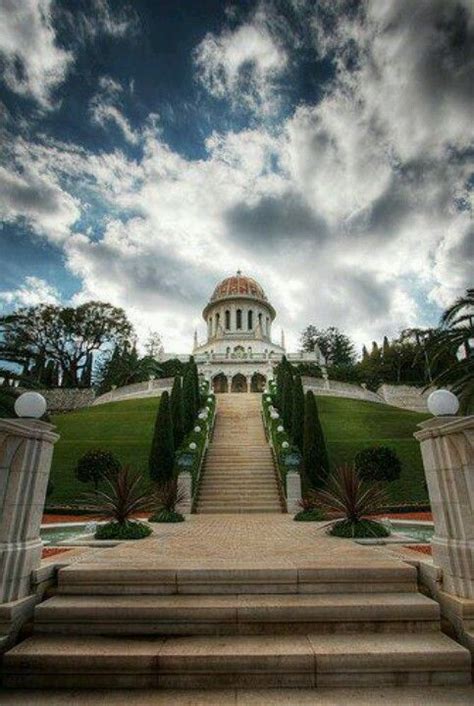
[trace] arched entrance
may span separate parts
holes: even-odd
[[[251,379],[251,392],[263,392],[266,383],[266,379],[264,375],[259,373],[254,373]]]
[[[228,384],[227,377],[222,373],[220,373],[214,377],[212,382],[213,388],[214,393],[228,393]]]
[[[239,374],[234,375],[232,379],[231,392],[247,392],[247,382],[246,378],[243,374],[237,373]]]

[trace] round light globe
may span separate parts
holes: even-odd
[[[289,443],[286,441],[285,440],[282,444],[282,448],[285,449],[289,448]]]
[[[194,428],[194,432],[196,433],[200,433],[201,431],[201,427],[199,426],[195,426]]]
[[[14,406],[14,410],[18,417],[39,419],[46,413],[47,405],[45,398],[40,394],[36,392],[25,392],[16,399]]]
[[[197,446],[196,443],[192,442],[189,445],[189,449],[192,450],[196,450]]]
[[[278,433],[279,432],[283,432],[284,431],[284,427],[281,425],[280,424],[277,428]]]
[[[435,416],[447,416],[454,415],[458,412],[459,406],[458,398],[451,392],[447,390],[436,390],[429,395],[427,402],[429,412]]]

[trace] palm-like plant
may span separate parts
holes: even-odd
[[[185,491],[178,487],[177,479],[172,479],[157,486],[153,494],[151,501],[154,508],[154,513],[149,519],[152,521],[163,521],[172,522],[184,520],[184,517],[176,511],[176,505],[179,505],[185,498]]]
[[[474,409],[474,288],[467,290],[464,296],[457,299],[443,314],[440,328],[431,341],[430,345],[433,361],[438,361],[445,356],[451,356],[452,363],[445,368],[433,381],[437,386],[447,385],[459,398],[462,412],[468,413]]]
[[[152,504],[149,492],[142,489],[143,477],[138,474],[134,474],[129,466],[123,466],[116,474],[105,479],[105,489],[99,490],[95,493],[87,493],[86,496],[90,503],[98,507],[101,515],[113,522],[123,526],[135,515],[140,512],[147,512]]]
[[[387,505],[388,497],[384,489],[380,485],[364,481],[360,477],[354,466],[344,465],[335,469],[335,471],[330,477],[325,488],[311,493],[311,499],[321,507],[326,513],[344,518],[333,526],[331,533],[343,536],[361,536],[386,535],[387,531],[382,525],[367,518],[380,512]]]

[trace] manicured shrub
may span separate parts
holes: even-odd
[[[182,442],[184,436],[183,417],[183,400],[181,379],[177,374],[174,379],[173,385],[170,398],[170,403],[173,431],[173,437],[175,449],[179,447]]]
[[[185,517],[181,514],[173,510],[171,511],[164,509],[156,512],[149,518],[149,522],[164,523],[174,523],[181,522],[185,521]]]
[[[184,498],[184,494],[179,490],[177,480],[173,479],[157,487],[152,497],[152,502],[155,510],[149,520],[151,522],[179,522],[184,521],[185,517],[176,511],[175,506],[181,502]]]
[[[329,462],[324,434],[319,418],[316,402],[314,395],[311,391],[307,391],[305,398],[305,408],[303,442],[303,456],[304,484],[306,488],[311,488],[315,489],[320,488],[324,485],[329,472]]]
[[[296,514],[293,518],[296,521],[314,521],[318,522],[323,521],[326,519],[323,512],[317,508],[306,510],[302,510]]]
[[[291,371],[287,368],[284,374],[282,405],[282,414],[284,426],[290,436],[291,436],[291,431],[293,411],[293,377]]]
[[[152,528],[142,522],[128,521],[122,524],[117,522],[110,522],[104,525],[100,525],[97,529],[95,535],[95,539],[106,540],[134,540],[144,538],[148,536],[152,533]]]
[[[300,375],[296,375],[293,382],[293,403],[291,429],[291,433],[294,444],[302,451],[303,449],[304,425],[304,414],[305,400],[303,387],[301,377]]]
[[[355,457],[354,463],[355,467],[362,479],[372,481],[384,481],[389,482],[397,480],[400,476],[402,469],[400,459],[394,450],[385,446],[374,446],[360,451]]]
[[[79,460],[74,470],[76,476],[78,480],[84,483],[93,483],[96,492],[100,482],[113,475],[116,475],[122,466],[116,456],[111,452],[98,448],[87,451]]]
[[[356,522],[352,522],[348,520],[342,520],[334,524],[331,528],[329,533],[333,536],[348,538],[378,538],[390,536],[390,532],[382,523],[367,519]]]
[[[154,433],[151,446],[149,458],[149,473],[152,480],[161,485],[172,479],[174,466],[174,447],[172,423],[171,416],[169,398],[169,394],[165,391],[161,396],[158,410],[156,418]]]
[[[188,434],[193,428],[198,409],[198,401],[196,397],[196,389],[194,373],[192,367],[188,366],[185,373],[183,384],[183,419],[184,435]]]

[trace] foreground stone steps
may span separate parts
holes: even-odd
[[[300,568],[262,568],[236,567],[232,569],[202,568],[158,568],[108,563],[106,572],[97,564],[82,562],[76,565],[72,564],[58,572],[58,589],[61,594],[105,595],[126,594],[140,595],[191,594],[287,594],[408,593],[417,593],[417,579],[415,566],[379,560],[370,567],[353,562],[348,557],[344,567],[329,562],[325,565],[304,565]]]
[[[441,633],[426,634],[361,634],[348,636],[312,634],[302,635],[208,637],[202,636],[168,638],[87,636],[35,635],[14,648],[4,656],[4,683],[5,687],[40,688],[89,688],[92,684],[97,688],[165,688],[184,689],[311,687],[323,686],[426,685],[467,684],[471,682],[470,653]]]
[[[408,631],[439,631],[440,623],[439,607],[437,603],[418,593],[363,594],[310,595],[211,595],[119,596],[57,595],[37,606],[35,612],[35,632],[82,635],[86,634],[171,635],[233,635],[331,633]]]

